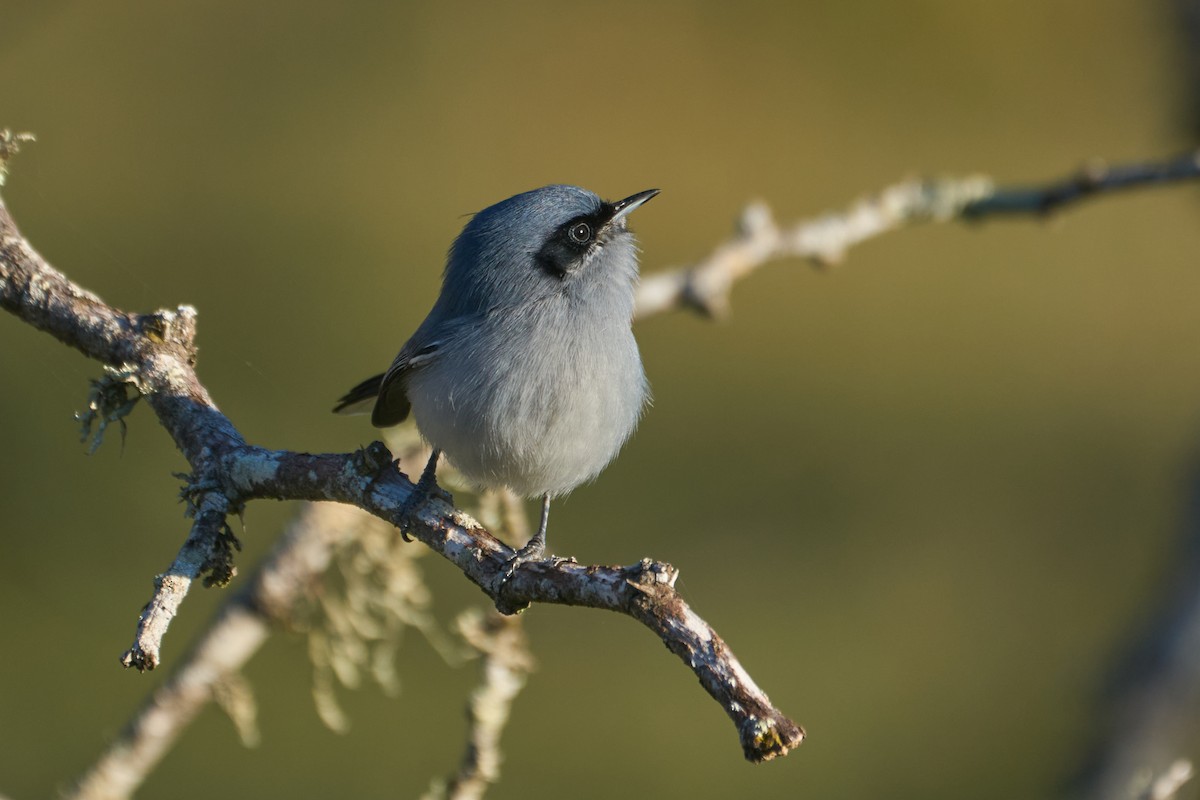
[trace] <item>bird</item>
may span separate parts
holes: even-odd
[[[439,295],[425,319],[403,346],[387,371],[362,381],[337,402],[335,413],[370,413],[374,427],[389,428],[412,416],[432,452],[413,497],[421,503],[437,488],[436,471],[442,454],[471,483],[481,488],[507,488],[526,498],[542,498],[538,531],[510,558],[509,577],[518,565],[544,558],[550,501],[595,478],[616,456],[636,428],[651,395],[632,328],[639,250],[628,224],[629,214],[661,192],[652,188],[611,203],[578,186],[551,185],[514,195],[471,216],[449,250]]]

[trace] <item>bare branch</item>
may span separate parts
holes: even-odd
[[[1023,188],[997,188],[987,176],[973,176],[957,179],[904,181],[860,200],[842,212],[800,222],[786,228],[778,226],[765,203],[753,203],[744,210],[732,237],[695,265],[652,273],[643,279],[637,299],[636,315],[641,318],[677,308],[689,308],[710,316],[721,317],[729,311],[731,289],[736,282],[769,262],[790,258],[808,259],[820,268],[840,262],[849,248],[886,233],[919,223],[976,220],[999,215],[1041,216],[1090,196],[1144,186],[1200,179],[1200,154],[1194,153],[1160,163],[1117,167],[1091,166],[1073,177],[1041,187]]]
[[[1093,162],[1074,175],[1054,184],[1024,188],[997,189],[988,196],[968,203],[962,210],[962,217],[972,220],[998,215],[1044,215],[1096,195],[1161,184],[1175,183],[1200,178],[1200,152],[1193,152],[1159,163],[1126,165],[1110,167],[1102,162]]]

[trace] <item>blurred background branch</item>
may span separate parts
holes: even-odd
[[[467,708],[468,735],[466,748],[458,771],[443,785],[434,785],[423,800],[476,800],[484,795],[488,787],[497,781],[502,757],[498,740],[508,719],[513,701],[524,686],[534,664],[519,617],[501,615],[493,611],[488,613],[466,612],[458,618],[458,632],[481,656],[480,670],[481,682],[472,693]]]
[[[1179,784],[1191,777],[1191,763],[1178,761],[1182,755],[1195,752],[1191,746],[1200,730],[1200,462],[1193,469],[1187,492],[1186,515],[1173,562],[1156,586],[1156,602],[1130,631],[1130,645],[1120,656],[1102,697],[1100,723],[1075,782],[1077,796],[1091,800],[1122,800],[1129,797],[1131,788],[1145,783],[1147,795],[1157,797],[1158,775]]]
[[[637,299],[637,317],[647,317],[676,307],[690,308],[708,316],[720,317],[729,313],[731,288],[738,281],[769,262],[787,259],[807,259],[822,268],[842,262],[848,249],[876,237],[921,222],[945,222],[958,219],[975,221],[1002,215],[1043,216],[1093,196],[1132,189],[1191,181],[1200,178],[1200,151],[1159,162],[1136,163],[1109,167],[1097,161],[1068,179],[1027,187],[997,187],[991,178],[980,176],[899,182],[840,211],[780,228],[767,205],[761,202],[748,205],[737,222],[735,235],[693,266],[652,272],[643,279]]]

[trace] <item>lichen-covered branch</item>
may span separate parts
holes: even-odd
[[[55,271],[21,236],[6,206],[0,201],[0,306],[107,367],[108,375],[96,384],[89,401],[89,414],[103,421],[122,418],[129,408],[115,405],[113,398],[125,398],[126,385],[145,398],[193,468],[197,486],[213,488],[197,490],[195,503],[200,510],[189,536],[170,567],[156,579],[156,593],[142,614],[136,643],[121,659],[128,666],[151,670],[157,663],[160,642],[193,580],[208,572],[219,581],[233,571],[228,558],[225,517],[232,506],[227,497],[213,490],[221,485],[211,473],[214,457],[245,444],[238,431],[217,408],[194,372],[196,311],[188,306],[146,314],[130,314],[116,309]],[[90,417],[84,421],[90,431]]]
[[[152,669],[159,663],[162,638],[192,582],[202,576],[221,584],[233,576],[232,553],[236,543],[226,519],[247,501],[258,498],[329,500],[355,505],[406,530],[456,565],[507,614],[539,601],[620,611],[643,622],[686,664],[736,723],[746,757],[757,762],[782,755],[803,740],[803,730],[772,706],[716,633],[686,605],[674,589],[677,572],[668,564],[647,560],[629,567],[585,566],[568,561],[527,564],[507,581],[503,580],[512,551],[471,518],[437,499],[407,518],[402,515],[414,485],[396,469],[386,448],[378,442],[356,453],[315,455],[250,446],[214,403],[195,373],[196,312],[188,306],[141,315],[117,310],[52,268],[21,236],[6,207],[0,201],[0,306],[104,365],[108,373],[90,399],[85,425],[121,422],[132,407],[129,390],[145,398],[192,468],[187,491],[196,518],[190,534],[170,568],[156,582],[156,590],[140,621],[137,639],[122,662],[139,669]],[[1001,213],[1041,214],[1090,195],[1154,183],[1197,178],[1195,155],[1155,165],[1087,171],[1080,176],[1039,189],[997,189],[986,178],[903,182],[840,212],[784,228],[775,223],[765,205],[752,205],[743,215],[736,235],[695,266],[648,275],[638,296],[638,317],[687,306],[715,316],[727,310],[733,284],[770,261],[797,256],[825,264],[840,260],[854,244],[916,222],[982,218]],[[249,605],[229,611],[196,649],[185,670],[167,686],[180,697],[191,697],[196,685],[187,670],[240,663],[257,645],[245,617],[263,618],[263,608]],[[0,137],[0,168],[23,139],[7,135]],[[152,700],[143,724],[163,725]]]
[[[315,455],[248,448],[228,454],[227,491],[241,497],[271,497],[281,499],[330,499],[353,504],[402,528],[450,561],[485,592],[502,613],[514,613],[537,602],[598,608],[620,612],[639,620],[662,638],[667,647],[695,672],[702,686],[719,702],[736,725],[746,758],[761,762],[786,753],[803,740],[804,731],[774,707],[749,676],[723,641],[678,595],[674,587],[678,572],[668,564],[647,560],[629,567],[588,566],[569,561],[550,561],[527,564],[505,581],[512,550],[468,515],[435,498],[406,518],[403,514],[414,485],[394,467],[384,445],[376,443],[348,457],[340,454]]]
[[[804,731],[772,705],[715,631],[688,606],[673,588],[679,572],[671,565],[647,559],[628,567],[585,566],[573,562],[531,564],[529,569],[516,572],[502,599],[506,602],[533,601],[587,606],[621,612],[634,617],[660,636],[667,648],[692,668],[704,688],[718,701],[737,727],[746,759],[757,763],[783,755],[803,741]]]
[[[228,502],[215,491],[205,494],[188,537],[168,571],[155,577],[155,593],[140,614],[134,645],[122,655],[121,661],[124,666],[150,669],[159,662],[159,648],[170,624],[196,578],[206,571],[211,571],[217,576],[212,582],[225,586],[234,573],[227,557],[221,560],[222,566],[214,568],[211,563],[216,543],[226,536],[233,536],[228,531]]]
[[[196,312],[188,307],[141,316],[114,309],[55,270],[22,238],[5,206],[0,202],[0,306],[99,361],[144,396],[193,469],[187,493],[196,510],[196,524],[172,566],[156,582],[156,591],[141,618],[137,638],[121,662],[139,669],[152,669],[159,663],[162,638],[193,580],[203,574],[220,583],[232,574],[230,538],[224,516],[253,499],[331,500],[355,505],[402,528],[457,565],[505,613],[515,613],[534,601],[586,605],[624,612],[648,625],[696,672],[704,686],[736,722],[746,757],[759,762],[782,754],[803,741],[803,730],[775,709],[747,676],[725,644],[675,595],[673,568],[649,561],[631,568],[587,567],[567,561],[518,570],[512,580],[504,580],[513,551],[467,515],[436,499],[406,518],[404,511],[415,486],[395,466],[390,453],[380,442],[355,453],[314,455],[250,446],[211,400],[194,371]]]

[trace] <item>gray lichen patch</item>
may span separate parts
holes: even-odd
[[[230,460],[228,467],[228,477],[234,486],[244,491],[276,480],[281,461],[285,454],[264,450],[259,450],[252,453],[243,453],[240,457]]]

